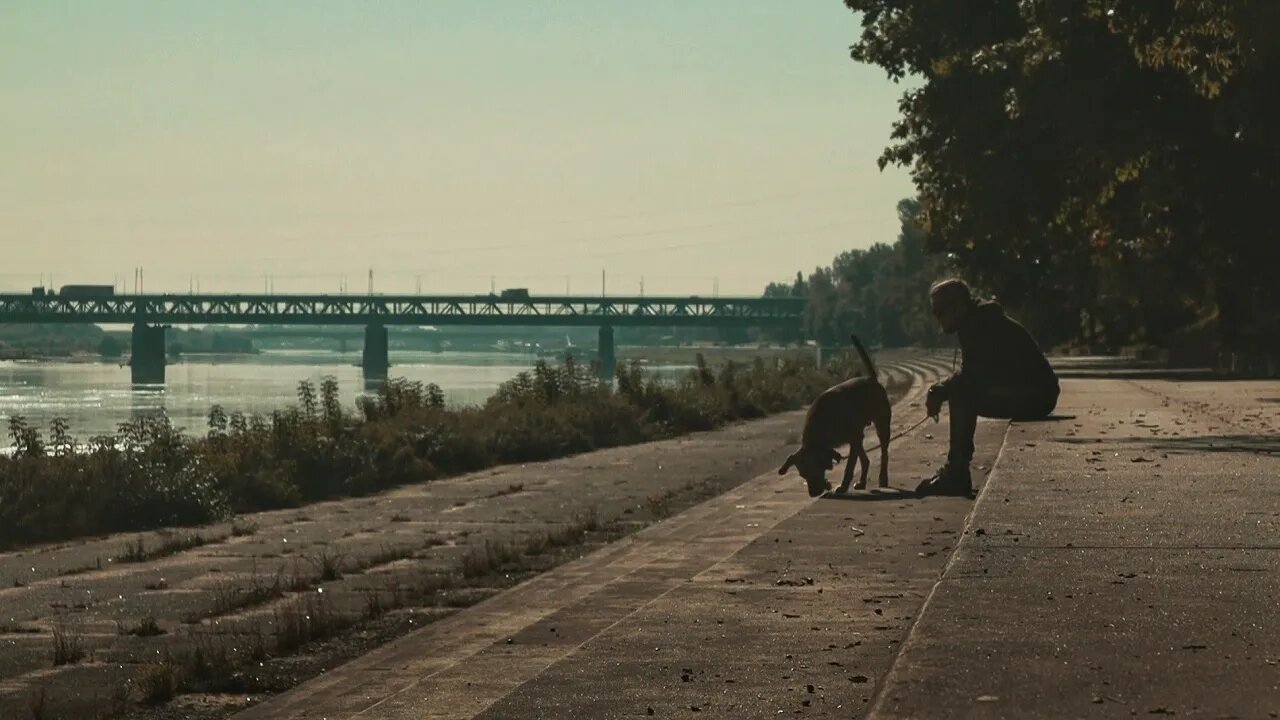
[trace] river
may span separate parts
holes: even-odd
[[[299,381],[310,380],[318,385],[326,375],[337,378],[344,407],[354,410],[356,398],[368,391],[361,374],[359,352],[343,353],[319,350],[272,350],[253,355],[189,356],[168,365],[165,385],[131,385],[129,368],[116,362],[70,361],[0,361],[0,422],[4,433],[0,447],[12,445],[7,433],[9,418],[20,415],[47,436],[50,421],[59,416],[68,420],[72,434],[79,440],[114,431],[118,425],[135,417],[165,414],[178,427],[192,433],[205,432],[209,407],[220,404],[227,412],[264,413],[294,405]],[[450,405],[482,404],[500,384],[536,363],[535,355],[497,352],[419,352],[395,350],[390,376],[440,385]],[[660,375],[682,373],[686,366],[654,367]]]

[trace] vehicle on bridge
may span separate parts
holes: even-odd
[[[77,285],[64,285],[59,289],[57,294],[61,297],[72,298],[89,298],[112,297],[115,293],[115,286],[109,285],[75,284]]]

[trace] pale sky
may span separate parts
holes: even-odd
[[[145,291],[188,291],[197,276],[203,292],[262,291],[267,274],[276,292],[336,291],[344,275],[351,292],[365,291],[370,267],[379,292],[488,292],[491,283],[545,293],[597,293],[605,270],[610,294],[663,294],[758,294],[767,283],[827,264],[841,251],[894,240],[897,233],[896,202],[914,193],[905,170],[877,168],[903,87],[847,57],[860,25],[840,0],[544,0],[434,0],[362,2],[181,2],[5,0],[0,15],[0,290],[26,290],[44,275],[47,284],[133,282],[135,266],[145,268]]]

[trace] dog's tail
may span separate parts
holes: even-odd
[[[870,357],[856,335],[851,333],[851,340],[858,352],[860,356],[862,363],[872,379],[878,381],[878,376],[877,371]]]

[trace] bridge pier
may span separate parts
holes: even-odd
[[[136,323],[132,326],[131,355],[130,361],[132,382],[136,384],[162,384],[165,380],[166,354],[165,349],[165,327],[161,325],[151,326],[144,323]]]
[[[614,331],[611,325],[603,325],[599,327],[598,338],[598,347],[597,356],[599,377],[603,380],[609,381],[613,379],[616,362],[614,339]]]
[[[389,364],[388,333],[385,325],[379,324],[370,324],[365,327],[364,344],[362,354],[362,366],[363,374],[366,379],[384,379],[388,376]]]

